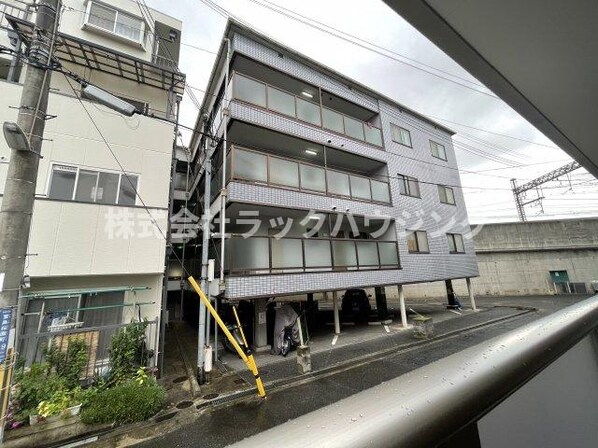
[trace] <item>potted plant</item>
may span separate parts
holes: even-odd
[[[81,409],[83,398],[83,392],[80,387],[78,387],[70,391],[60,390],[54,393],[50,399],[40,402],[37,408],[37,415],[30,415],[30,424],[35,424],[40,423],[40,420],[47,421],[51,421],[55,420],[59,417],[66,418],[78,415]]]

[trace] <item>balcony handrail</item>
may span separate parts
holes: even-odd
[[[251,447],[273,447],[284,446],[288,448],[311,446],[341,447],[345,448],[371,446],[386,447],[437,446],[464,427],[478,420],[598,327],[598,296],[594,296],[524,326],[369,389],[234,444],[236,448]]]
[[[272,110],[267,103],[267,88],[269,87],[289,95],[293,97],[295,101],[295,118],[302,121],[297,115],[296,108],[296,103],[297,99],[304,101],[319,107],[321,109],[326,109],[345,117],[360,122],[364,128],[364,134],[365,132],[365,127],[377,129],[382,134],[382,128],[376,126],[371,123],[330,108],[325,106],[321,103],[321,99],[317,102],[309,100],[284,89],[267,83],[253,77],[237,71],[233,71],[231,77],[229,84],[234,83],[235,76],[240,76],[258,83],[264,86],[266,90],[266,109]],[[352,139],[355,139],[344,132],[342,134],[323,126],[322,112],[320,109],[320,123],[319,127]],[[364,137],[364,140],[356,139],[356,140],[365,142],[378,147],[384,147],[383,143],[379,145],[369,142]],[[233,93],[232,97],[235,99]]]
[[[297,190],[302,191],[306,191],[324,194],[328,196],[344,196],[330,191],[328,187],[328,178],[327,173],[330,172],[340,173],[349,177],[355,177],[367,180],[370,184],[370,194],[371,192],[371,182],[373,181],[385,184],[388,188],[388,202],[371,199],[366,199],[353,196],[351,184],[350,187],[350,194],[346,196],[354,200],[381,204],[392,205],[392,198],[390,192],[390,182],[381,180],[375,178],[331,168],[292,158],[276,155],[270,153],[257,150],[239,145],[231,145],[227,153],[227,157],[237,149],[248,152],[264,156],[268,159],[273,158],[298,164],[298,177],[300,185]],[[309,166],[323,170],[325,174],[325,191],[306,188],[301,187],[301,172],[299,168],[302,165]],[[231,161],[230,180],[234,179],[247,180],[244,178],[235,177],[235,171],[234,154]],[[267,168],[266,180],[265,184],[279,186],[280,184],[271,181],[270,176],[270,170]],[[253,182],[264,184],[264,182],[254,180]],[[295,189],[294,187],[283,185],[283,187]]]

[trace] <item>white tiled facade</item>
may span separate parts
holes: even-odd
[[[349,101],[379,113],[382,126],[384,148],[379,148],[273,112],[236,100],[231,101],[229,107],[230,119],[241,121],[386,163],[390,180],[392,206],[334,198],[236,181],[230,182],[228,186],[229,202],[256,203],[282,207],[330,212],[332,204],[357,215],[374,216],[378,214],[391,216],[395,222],[402,269],[244,276],[227,278],[227,298],[276,296],[317,291],[328,291],[357,287],[391,285],[426,282],[438,280],[474,277],[479,274],[472,240],[467,236],[470,230],[463,195],[460,188],[453,188],[456,205],[440,204],[437,184],[460,186],[460,179],[450,132],[382,97],[360,91],[353,83],[302,57],[246,30],[233,25],[228,30],[232,52],[246,56],[257,62],[321,88]],[[405,229],[427,230],[430,249],[430,254],[408,254]],[[400,195],[397,174],[415,177],[420,181],[421,199]],[[392,140],[391,123],[410,130],[413,148],[402,146]],[[446,233],[464,234],[465,254],[450,254]],[[430,139],[445,146],[448,162],[435,158],[431,154]],[[222,73],[213,73],[213,79],[222,79]]]

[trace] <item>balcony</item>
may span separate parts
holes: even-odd
[[[298,238],[250,237],[252,238],[232,237],[228,242],[227,257],[229,275],[249,275],[283,273],[297,273],[331,271],[365,270],[380,269],[400,269],[397,242],[387,241],[328,239],[314,238],[310,239]]]
[[[226,232],[230,237],[225,244],[225,271],[231,275],[251,275],[289,273],[330,272],[390,269],[400,269],[400,264],[394,224],[390,218],[369,218],[339,214],[317,213],[302,210],[236,203],[228,206]]]
[[[231,179],[296,190],[308,193],[320,194],[332,197],[340,197],[354,200],[386,204],[391,204],[389,183],[359,175],[348,173],[319,166],[315,164],[295,160],[237,146],[232,146],[227,157],[227,163],[230,168]]]
[[[250,76],[233,71],[232,81],[232,98],[263,108],[332,132],[382,148],[383,142],[381,129],[370,122],[361,120],[323,105],[319,93],[315,93],[315,89],[302,89],[300,95],[274,85],[268,84]],[[351,104],[346,101],[342,100],[344,104]],[[354,104],[352,108],[359,108]],[[332,98],[330,94],[325,95]]]

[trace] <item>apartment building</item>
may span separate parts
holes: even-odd
[[[353,288],[375,287],[378,295],[397,295],[403,285],[445,280],[466,279],[477,276],[478,272],[450,129],[434,122],[424,116],[234,21],[230,20],[214,67],[192,143],[194,201],[201,205],[206,186],[202,169],[207,155],[213,151],[210,185],[213,234],[210,257],[225,270],[225,287],[223,294],[217,280],[211,283],[210,292],[231,301],[250,300],[255,306],[255,346],[264,345],[264,311],[267,298],[303,300]],[[219,262],[219,224],[221,201],[225,201],[225,258]],[[222,169],[226,171],[224,191],[222,187]]]
[[[110,335],[121,325],[137,319],[147,319],[150,323],[147,332],[149,349],[158,350],[166,244],[163,235],[167,230],[174,134],[178,104],[184,88],[185,78],[177,69],[182,21],[128,0],[64,0],[54,54],[63,67],[91,84],[106,90],[133,104],[139,113],[156,115],[161,120],[138,114],[128,118],[86,99],[79,100],[81,85],[53,70],[42,155],[40,162],[26,270],[31,286],[23,291],[20,306],[23,314],[21,350],[30,362],[40,356],[39,343],[47,339],[49,334],[83,332],[90,342],[90,354],[99,366],[106,360]],[[36,11],[22,2],[2,0],[0,4],[0,45],[24,52],[31,37]],[[16,121],[25,69],[19,59],[0,54],[0,121]],[[0,138],[0,196],[4,188],[10,152],[5,140]]]

